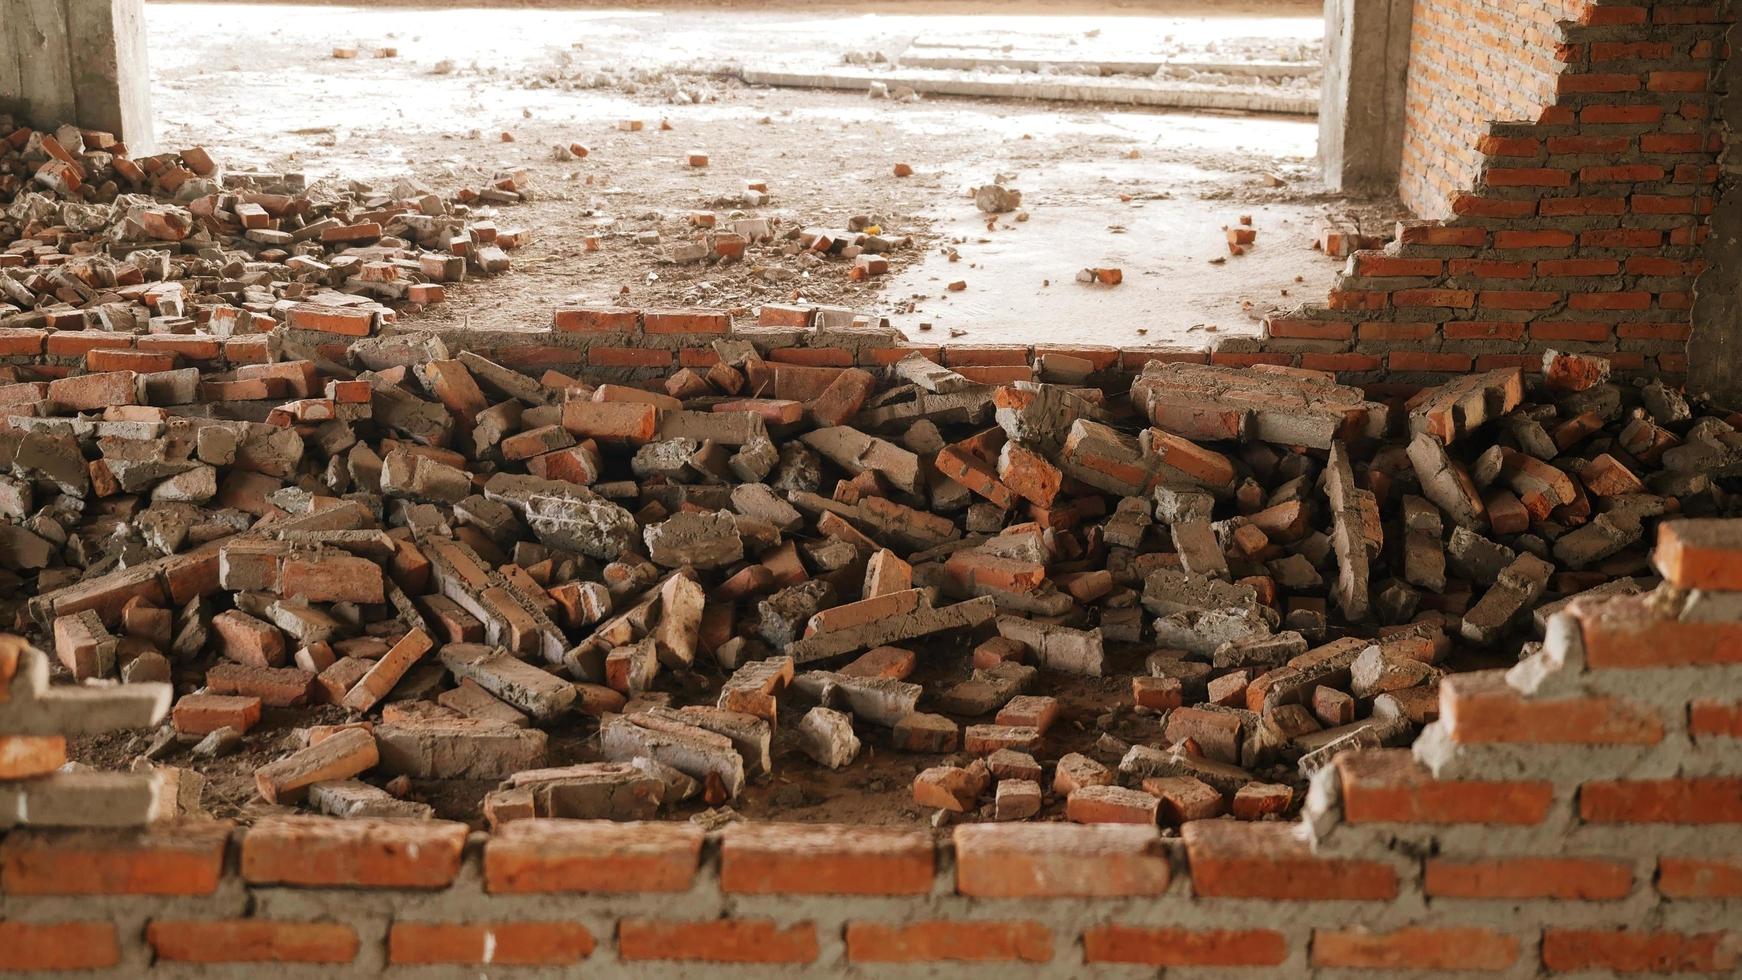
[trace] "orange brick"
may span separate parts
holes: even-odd
[[[697,871],[704,832],[698,827],[680,824],[535,819],[514,821],[496,833],[485,846],[483,864],[485,889],[492,894],[569,892],[681,892],[689,889]]]
[[[1723,702],[1712,699],[1698,699],[1689,704],[1688,727],[1689,733],[1696,737],[1719,737],[1742,738],[1742,702]]]
[[[111,922],[83,921],[51,923],[0,921],[0,972],[11,973],[100,969],[117,967],[120,960],[120,949],[115,925]]]
[[[1169,864],[1156,828],[1130,825],[1073,825],[1065,824],[979,825],[965,824],[955,829],[956,887],[959,894],[984,898],[1021,898],[1155,896],[1165,892],[1170,878]]]
[[[389,962],[395,965],[455,964],[489,966],[556,965],[573,964],[588,957],[597,945],[590,931],[579,922],[539,921],[474,923],[394,921],[388,935]]]
[[[1742,589],[1742,535],[1730,522],[1719,520],[1672,521],[1660,523],[1653,559],[1660,573],[1675,586],[1688,589],[1729,590]]]
[[[1405,928],[1379,934],[1365,930],[1313,930],[1311,962],[1314,966],[1393,970],[1503,970],[1516,963],[1520,944],[1517,937],[1481,928]]]
[[[342,887],[442,888],[450,884],[458,872],[467,831],[466,825],[447,821],[406,822],[366,819],[333,820],[324,818],[289,817],[263,820],[247,830],[241,846],[241,873],[249,883]]]
[[[1742,857],[1676,857],[1664,856],[1658,863],[1657,885],[1659,893],[1673,898],[1708,899],[1742,898]]]
[[[1742,778],[1705,778],[1601,781],[1583,783],[1578,797],[1581,819],[1591,823],[1646,823],[1701,824],[1742,823]]]
[[[634,333],[639,329],[640,315],[639,310],[617,307],[558,309],[553,313],[553,327],[561,332],[609,333]]]
[[[50,774],[68,762],[65,736],[0,735],[0,781],[30,778]]]
[[[722,310],[686,309],[651,309],[643,311],[642,322],[644,332],[650,334],[696,334],[723,335],[730,331],[732,315]]]
[[[13,830],[0,845],[0,890],[13,895],[195,895],[214,893],[221,877],[231,824],[227,821],[189,821],[149,831],[57,831]]]
[[[699,921],[680,921],[637,918],[624,918],[618,925],[618,952],[622,959],[631,961],[654,960],[696,961],[720,963],[812,963],[818,958],[819,946],[814,925],[808,921],[784,927],[768,919],[723,919]]]
[[[1348,751],[1334,759],[1341,780],[1345,819],[1352,823],[1383,822],[1418,823],[1488,823],[1526,825],[1541,823],[1553,798],[1552,786],[1545,781],[1436,781],[1407,749]]]
[[[1282,823],[1255,823],[1203,820],[1186,823],[1182,830],[1190,866],[1194,894],[1199,897],[1286,899],[1313,901],[1348,900],[1391,900],[1399,893],[1396,870],[1381,862],[1316,856],[1295,825]]]
[[[579,439],[595,439],[602,442],[641,444],[652,440],[658,429],[658,407],[652,404],[640,402],[605,402],[582,399],[571,399],[563,404],[562,425],[567,431]]]
[[[932,888],[935,858],[931,837],[923,832],[854,826],[746,823],[732,826],[723,835],[720,862],[720,887],[725,892],[753,894],[927,894]]]
[[[845,937],[848,959],[853,962],[912,963],[946,961],[967,962],[1012,961],[1039,963],[1050,962],[1053,956],[1053,936],[1048,928],[1034,921],[922,921],[896,925],[878,922],[851,921],[846,924]]]
[[[1425,862],[1424,889],[1429,896],[1452,898],[1593,900],[1620,899],[1632,891],[1633,872],[1631,863],[1598,859],[1506,857],[1488,860],[1462,860],[1446,858],[1430,858]]]
[[[203,735],[229,726],[240,733],[245,733],[260,721],[262,702],[260,697],[196,693],[185,695],[177,701],[172,710],[172,723],[178,732],[190,735]]]
[[[305,303],[290,307],[285,316],[285,323],[289,328],[309,330],[346,336],[364,337],[370,335],[374,322],[374,314],[371,310],[327,306]]]
[[[1091,926],[1083,935],[1084,961],[1090,963],[1121,963],[1163,966],[1254,967],[1279,965],[1287,958],[1287,939],[1279,932],[1267,929],[1235,930],[1196,930],[1115,925]]]
[[[1663,740],[1663,723],[1649,707],[1613,697],[1525,698],[1506,683],[1502,672],[1496,670],[1459,674],[1445,678],[1440,687],[1442,719],[1453,741],[1468,744],[1524,743],[1529,744],[1652,745]]]
[[[224,920],[174,920],[154,919],[146,924],[145,937],[159,962],[206,963],[352,963],[361,943],[351,926],[329,922],[304,922],[246,919]]]
[[[1542,962],[1551,972],[1612,971],[1626,973],[1724,972],[1734,969],[1742,955],[1742,944],[1734,933],[1711,932],[1694,934],[1637,930],[1551,928],[1544,931],[1542,943]]]

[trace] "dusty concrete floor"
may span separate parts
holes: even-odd
[[[536,328],[563,302],[745,306],[799,298],[883,313],[916,337],[963,342],[1207,343],[1218,334],[1252,333],[1264,311],[1323,296],[1339,265],[1309,250],[1316,219],[1327,211],[1373,211],[1322,194],[1312,175],[1317,124],[1310,118],[951,99],[901,103],[842,93],[747,88],[723,74],[737,63],[836,64],[849,52],[899,49],[916,36],[1131,37],[1176,51],[1264,55],[1274,45],[1315,42],[1323,28],[1314,4],[1205,4],[1184,0],[1162,10],[1097,7],[1069,16],[1022,13],[1056,8],[894,5],[882,14],[809,3],[676,9],[487,9],[155,3],[146,8],[159,136],[168,146],[202,144],[231,164],[376,181],[410,175],[440,187],[471,181],[506,166],[531,171],[540,200],[502,211],[498,223],[534,229],[534,243],[515,254],[515,275],[455,290],[438,322]],[[748,213],[778,216],[788,225],[840,227],[854,214],[878,218],[887,234],[912,237],[884,279],[850,283],[845,262],[811,265],[753,249],[749,262],[714,268],[662,264],[658,247],[634,244],[633,233],[652,228],[681,237],[689,210],[713,208],[724,216],[747,177],[768,181],[773,201]],[[1029,220],[988,226],[965,195],[1001,174],[1022,191]],[[1246,257],[1226,259],[1221,228],[1252,214],[1260,242]],[[1126,282],[1117,288],[1080,286],[1073,276],[1088,266],[1122,266]],[[553,161],[550,147],[577,141],[592,149],[586,160]],[[683,166],[691,148],[711,155],[705,171]],[[333,47],[359,46],[357,60],[333,60]],[[622,119],[647,120],[646,132],[618,132]],[[587,234],[604,236],[599,252],[581,250]],[[894,163],[912,164],[915,177],[895,179]],[[370,57],[377,46],[397,47],[397,58]]]

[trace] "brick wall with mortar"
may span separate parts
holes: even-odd
[[[1355,254],[1325,303],[1273,318],[1247,355],[1366,376],[1427,376],[1515,365],[1535,370],[1544,349],[1611,352],[1620,371],[1684,376],[1696,277],[1702,271],[1725,139],[1718,95],[1729,65],[1725,34],[1734,14],[1729,3],[1665,0],[1535,0],[1517,4],[1463,0],[1418,0],[1415,13],[1401,195],[1424,219],[1405,224],[1391,247]]]
[[[964,824],[942,845],[925,829],[742,823],[712,834],[688,823],[522,820],[485,835],[454,822],[278,817],[243,828],[216,821],[159,824],[145,831],[21,829],[0,838],[0,974],[94,971],[114,977],[238,975],[260,962],[304,976],[374,975],[418,964],[431,976],[471,976],[487,965],[526,975],[732,976],[907,975],[1072,977],[1093,966],[1135,975],[1161,968],[1244,968],[1297,977],[1433,975],[1455,970],[1501,975],[1736,974],[1742,964],[1742,552],[1742,521],[1666,523],[1655,556],[1667,584],[1653,594],[1577,600],[1550,619],[1544,646],[1510,670],[1453,674],[1440,685],[1440,716],[1410,748],[1347,751],[1315,776],[1299,822],[1192,821],[1174,838],[1149,825]]]

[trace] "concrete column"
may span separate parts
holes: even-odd
[[[1707,267],[1696,281],[1691,333],[1688,349],[1688,388],[1691,393],[1709,395],[1722,405],[1742,404],[1742,60],[1725,59],[1715,78],[1719,101],[1716,124],[1724,139],[1717,200],[1710,219],[1710,234],[1703,252]],[[1742,25],[1731,26],[1727,41],[1733,51],[1742,41]]]
[[[153,139],[142,0],[0,0],[0,111],[13,113],[39,128],[66,123],[117,134],[135,153],[151,149]]]
[[[1319,156],[1326,183],[1336,191],[1389,191],[1395,187],[1400,167],[1413,0],[1326,0],[1323,89],[1321,94]]]

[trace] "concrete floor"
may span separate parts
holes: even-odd
[[[146,8],[159,136],[169,146],[202,144],[227,163],[378,181],[411,175],[440,187],[469,181],[504,166],[528,168],[541,192],[539,203],[505,210],[499,222],[533,227],[536,242],[517,254],[515,275],[458,290],[437,318],[501,326],[542,326],[553,306],[572,301],[749,305],[797,296],[883,313],[914,336],[963,342],[1208,343],[1214,336],[1253,332],[1263,311],[1322,297],[1340,264],[1309,250],[1316,222],[1322,214],[1375,211],[1322,193],[1313,180],[1316,123],[1307,118],[948,99],[903,104],[845,93],[748,88],[710,72],[751,61],[837,65],[847,52],[901,48],[912,38],[1014,32],[1067,45],[1075,37],[1125,35],[1180,52],[1263,53],[1275,44],[1312,43],[1323,31],[1315,6],[1300,3],[1203,5],[1187,1],[1160,13],[1046,15],[974,14],[955,4],[945,14],[867,14],[808,5],[790,9],[489,9],[153,3]],[[771,181],[774,213],[795,224],[839,227],[849,215],[871,213],[916,243],[886,278],[863,285],[846,283],[845,266],[831,265],[772,280],[760,270],[670,267],[623,236],[598,252],[581,252],[580,235],[671,224],[751,174]],[[966,195],[998,174],[1023,191],[1028,220],[988,226]],[[1251,254],[1227,260],[1221,229],[1249,213],[1260,233]],[[1077,284],[1074,273],[1089,266],[1121,266],[1126,282],[1114,288]],[[670,121],[671,133],[619,134],[614,126],[622,118]],[[554,162],[549,146],[580,140],[595,150],[585,161]],[[677,162],[691,146],[710,152],[710,170],[692,173]],[[912,163],[918,176],[897,182],[889,172],[894,161]],[[333,60],[332,48],[360,46],[358,60]],[[369,57],[381,45],[397,47],[398,58]]]

